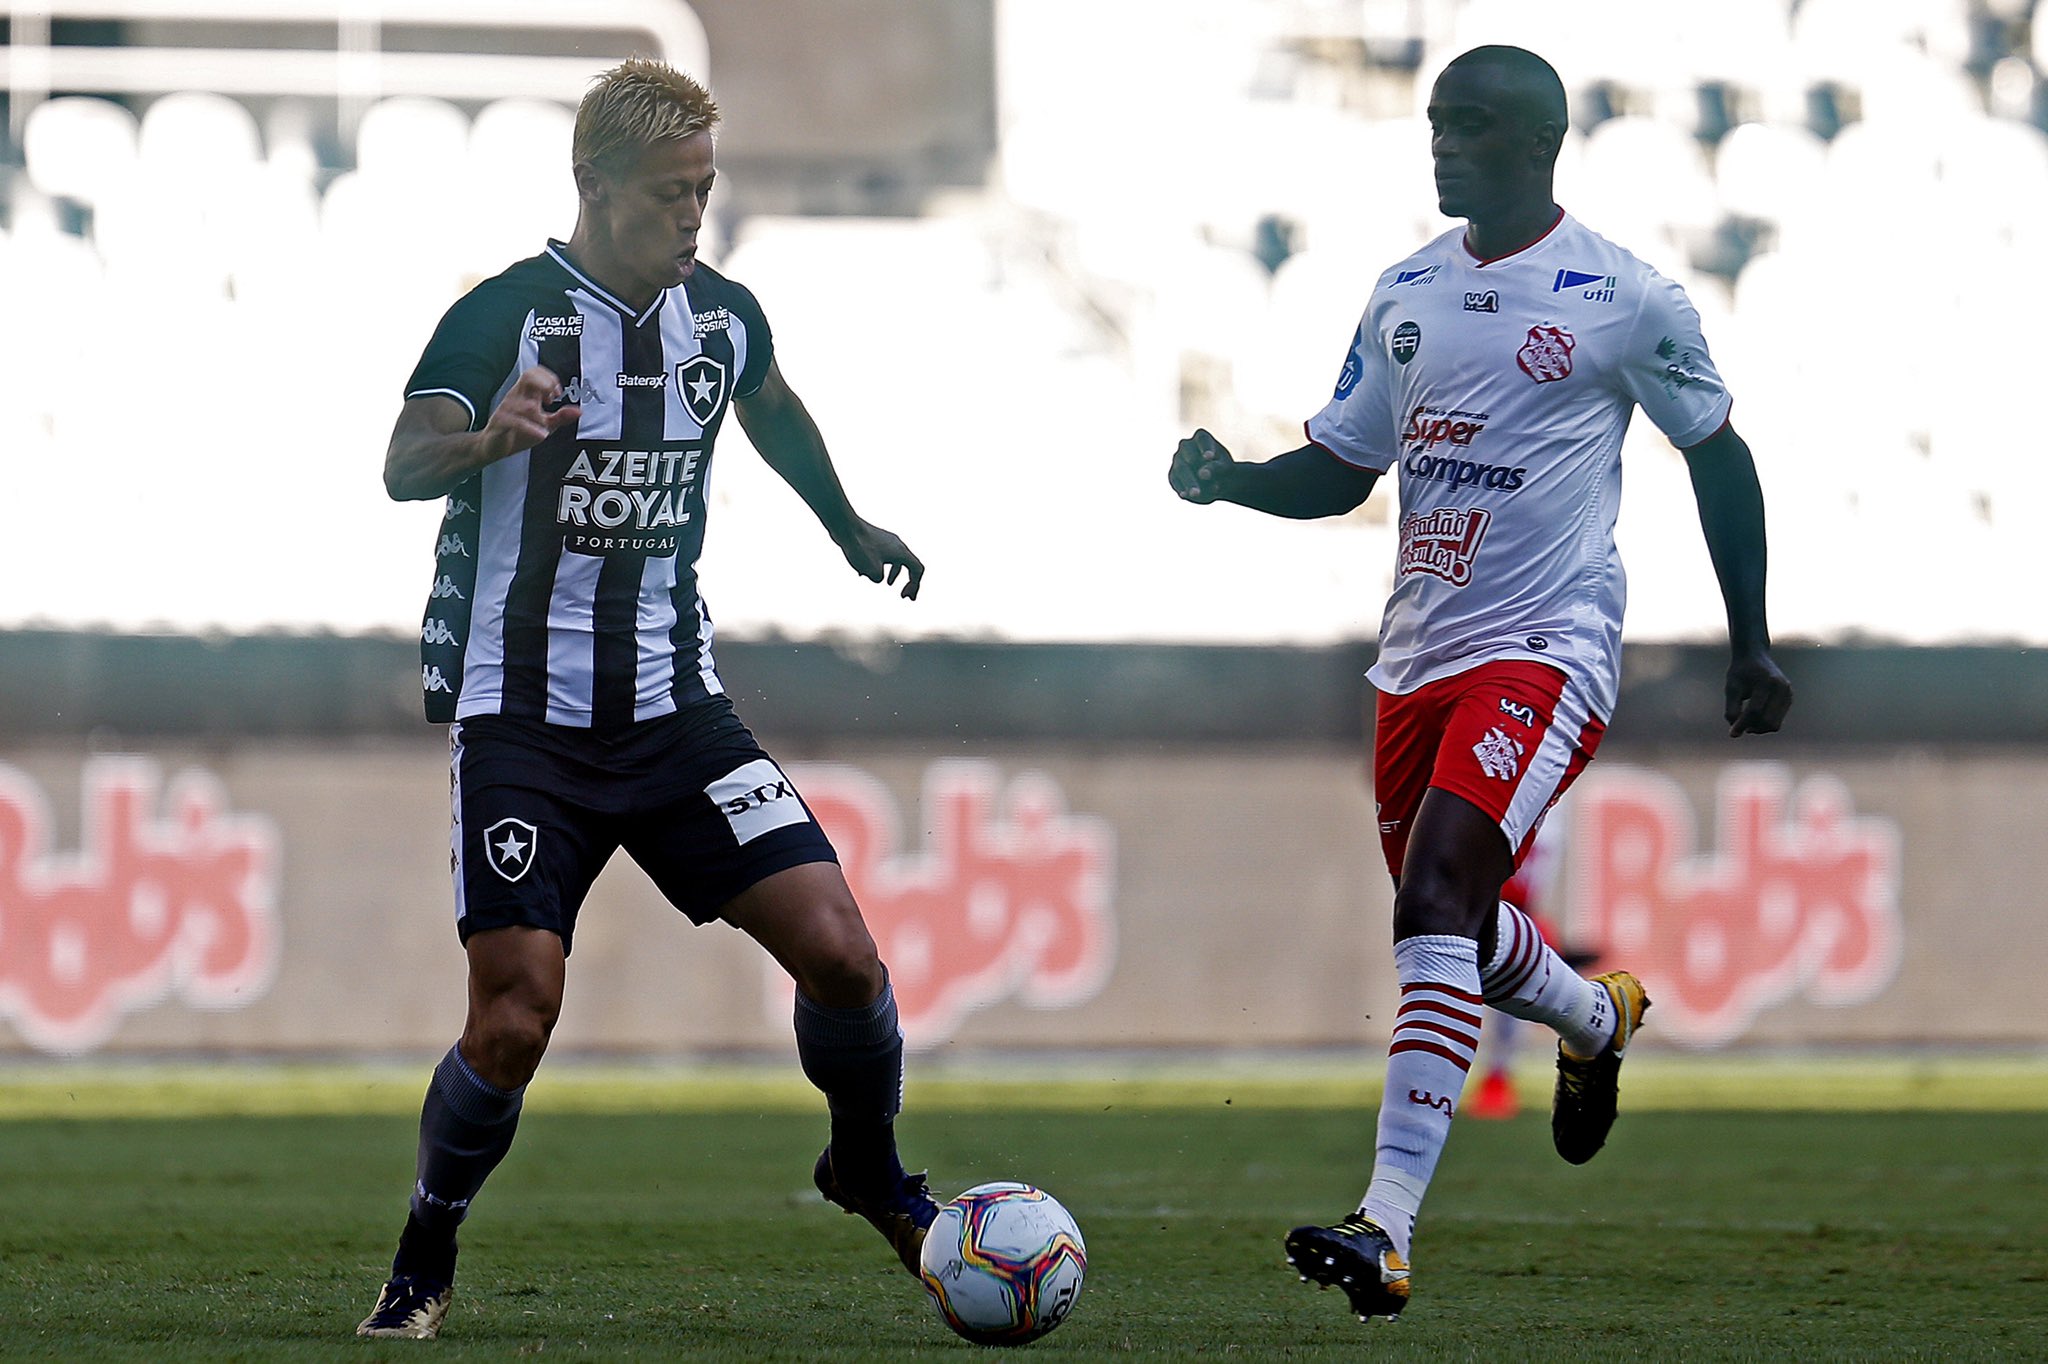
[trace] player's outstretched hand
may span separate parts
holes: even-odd
[[[488,437],[498,445],[500,458],[533,447],[562,425],[575,421],[580,414],[579,405],[565,401],[562,385],[557,375],[545,366],[535,365],[522,373],[491,415],[485,429]]]
[[[1725,717],[1730,724],[1730,736],[1771,733],[1779,730],[1792,703],[1793,693],[1790,682],[1767,653],[1760,652],[1738,657],[1730,665],[1727,676]]]
[[[895,584],[900,573],[904,580],[900,596],[913,600],[917,597],[924,570],[923,563],[896,534],[861,520],[850,540],[841,542],[841,548],[851,566],[870,581]]]
[[[1191,436],[1179,442],[1169,468],[1169,484],[1177,495],[1185,501],[1197,504],[1207,504],[1215,501],[1222,495],[1221,478],[1224,470],[1235,463],[1229,452],[1205,429],[1198,428]]]

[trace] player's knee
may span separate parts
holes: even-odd
[[[843,906],[818,915],[818,931],[811,939],[795,971],[798,987],[814,1002],[832,1008],[859,1008],[873,1002],[883,988],[884,972],[877,948],[850,897]]]
[[[1480,909],[1491,901],[1478,896],[1454,877],[1433,874],[1412,865],[1405,869],[1394,903],[1394,937],[1396,941],[1422,935],[1477,937],[1485,921]]]
[[[463,1052],[484,1079],[501,1088],[513,1088],[530,1080],[545,1053],[558,1011],[529,1001],[501,1000],[473,1016],[464,1037]]]

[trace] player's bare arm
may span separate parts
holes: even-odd
[[[1767,556],[1763,498],[1750,449],[1730,424],[1724,424],[1712,437],[1683,451],[1696,495],[1702,526],[1727,611],[1732,656],[1725,688],[1725,713],[1732,737],[1778,731],[1794,698],[1789,681],[1771,658],[1765,603]]]
[[[1205,429],[1199,429],[1178,444],[1169,469],[1169,484],[1182,500],[1201,505],[1223,500],[1270,514],[1295,519],[1313,519],[1346,514],[1363,503],[1376,483],[1378,472],[1351,465],[1312,443],[1262,463],[1240,462]]]
[[[902,597],[916,599],[925,567],[898,535],[865,521],[854,512],[841,484],[814,419],[773,362],[759,391],[733,405],[744,431],[762,457],[807,503],[855,570],[871,581],[894,583],[903,575]]]
[[[450,396],[430,395],[409,399],[402,408],[387,449],[383,478],[390,498],[402,501],[444,497],[481,467],[536,445],[555,429],[578,418],[580,407],[561,403],[563,392],[558,376],[541,365],[524,370],[480,430],[472,431],[467,410]]]

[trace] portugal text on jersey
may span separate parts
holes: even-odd
[[[722,690],[711,656],[712,626],[696,584],[712,446],[732,401],[758,392],[773,357],[769,329],[751,293],[705,266],[636,313],[575,268],[557,242],[478,287],[449,309],[407,386],[407,398],[441,394],[462,403],[478,430],[521,373],[537,363],[556,373],[581,416],[532,448],[485,467],[449,495],[439,538],[435,580],[421,634],[427,716],[436,720],[499,713],[571,726],[612,728],[655,717]]]
[[[1727,417],[1730,399],[1707,353],[1696,313],[1678,286],[1567,215],[1538,243],[1503,259],[1478,262],[1465,249],[1459,227],[1383,274],[1368,304],[1330,402],[1307,424],[1310,438],[1352,464],[1384,471],[1398,466],[1401,510],[1396,585],[1387,605],[1372,680],[1381,690],[1400,694],[1489,660],[1520,658],[1554,665],[1580,683],[1595,716],[1610,713],[1616,689],[1625,582],[1612,536],[1619,505],[1621,445],[1637,405],[1679,446],[1711,436]]]

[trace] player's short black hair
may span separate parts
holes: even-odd
[[[1545,59],[1526,49],[1505,45],[1485,45],[1468,50],[1452,60],[1445,70],[1484,65],[1501,74],[1503,91],[1532,127],[1543,122],[1555,122],[1560,135],[1569,127],[1568,102],[1564,86],[1556,71]]]

